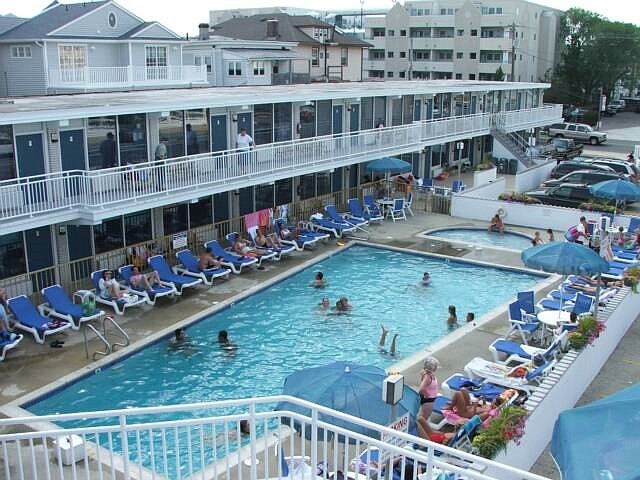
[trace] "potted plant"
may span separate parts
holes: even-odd
[[[605,330],[605,326],[604,322],[596,320],[592,315],[586,315],[579,319],[577,328],[569,334],[568,339],[570,347],[576,350],[580,350],[594,343],[601,333]]]
[[[631,287],[632,293],[638,293],[638,284],[640,281],[640,267],[635,266],[627,269],[623,275],[623,281],[624,285]]]
[[[524,428],[527,417],[527,412],[524,408],[515,406],[507,406],[502,409],[499,415],[491,420],[487,426],[480,431],[472,441],[472,445],[476,453],[484,458],[493,459],[502,450],[506,449],[508,443],[513,440],[518,444],[520,439],[524,434]]]
[[[579,209],[587,211],[596,211],[606,213],[612,213],[616,212],[615,207],[603,202],[592,201],[590,202],[585,202],[579,205]]]

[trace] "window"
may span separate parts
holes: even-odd
[[[185,136],[184,111],[178,110],[176,111],[170,111],[168,116],[160,116],[158,124],[159,140],[167,139],[167,158],[182,157],[185,153]]]
[[[520,54],[520,59],[518,60],[522,61],[523,60],[523,56],[524,55]]]
[[[477,29],[473,29],[470,31],[470,35],[476,37],[474,36],[478,36],[478,31]]]
[[[108,23],[109,27],[114,28],[117,26],[117,17],[115,13],[113,12],[109,12],[108,17]]]
[[[212,60],[211,56],[205,56],[198,55],[194,56],[194,64],[195,66],[206,65],[206,69],[207,73],[211,73],[212,71]]]
[[[262,61],[254,61],[252,62],[253,66],[253,75],[256,76],[264,76],[265,72],[264,62]]]
[[[501,15],[503,13],[503,9],[500,7],[496,7],[496,13],[497,15]]]
[[[167,66],[167,46],[145,46],[145,57],[146,73],[147,79],[156,80],[163,79],[167,79],[168,75]]]
[[[146,114],[131,114],[129,115],[122,115],[118,116],[118,140],[121,165],[141,163],[146,162],[148,158],[147,151],[147,135]]]
[[[469,80],[476,80],[476,75],[474,74],[469,74]]]
[[[470,52],[469,56],[471,60],[472,59],[477,59],[477,53],[475,52]]]
[[[440,8],[440,15],[446,15],[447,9],[442,8],[441,10]]]
[[[394,52],[392,51],[388,51],[387,53],[387,57],[390,58],[394,58]]]
[[[273,142],[273,104],[269,103],[270,104],[263,104],[255,105],[253,119],[254,123],[253,132],[253,138],[256,145],[267,144]]]
[[[208,117],[206,109],[201,109],[185,110],[186,136],[187,155],[192,155],[209,151],[209,132]]]
[[[401,31],[400,29],[400,36],[403,37],[407,35],[406,30],[402,29]]]
[[[276,142],[292,140],[292,104],[287,102],[285,103],[276,103],[274,106],[274,141]]]
[[[405,78],[405,73],[406,72],[403,71],[399,72],[399,78]]]
[[[193,228],[201,226],[208,225],[213,223],[213,218],[212,211],[213,213],[212,196],[201,198],[195,203],[189,203],[189,218],[190,228]]]
[[[61,72],[61,81],[74,82],[81,82],[85,80],[85,74],[84,69],[87,65],[86,54],[86,46],[82,45],[59,45],[58,49],[59,59],[59,65]]]
[[[133,214],[125,215],[124,220],[124,227],[126,243],[127,246],[148,241],[152,239],[152,229],[151,210],[146,210],[148,211],[138,212]]]
[[[385,35],[385,29],[383,28],[372,28],[371,33],[373,38],[378,37],[384,37]]]
[[[16,164],[14,156],[13,129],[11,125],[2,125],[0,128],[0,180],[8,180],[16,177]]]
[[[242,63],[239,61],[230,61],[232,62],[228,62],[228,76],[241,76],[242,74]]]
[[[163,208],[163,226],[165,235],[171,235],[180,232],[186,231],[188,228],[188,204],[180,204]]]
[[[22,274],[26,272],[25,254],[23,236],[21,232],[18,232],[0,236],[0,278],[7,278]]]
[[[389,71],[387,73],[387,78],[393,78],[394,75],[393,72]]]
[[[87,127],[87,140],[89,167],[91,170],[103,168],[109,168],[118,166],[118,160],[116,134],[116,117],[114,116],[88,118]]]
[[[422,16],[424,13],[423,9],[417,9],[417,14],[418,16]]]
[[[122,217],[116,217],[109,219],[103,220],[102,223],[93,227],[94,242],[95,248],[95,253],[98,254],[121,248],[123,247],[123,234]]]
[[[456,58],[459,59],[463,59],[463,52],[457,52],[456,54]]]
[[[457,72],[455,76],[456,80],[462,80],[462,74],[458,73]]]
[[[395,36],[395,31],[393,30],[388,30],[387,35],[391,37]]]
[[[405,51],[401,51],[400,53],[399,51],[399,57],[402,58],[406,58],[406,53]]]
[[[488,14],[491,15],[495,14],[495,8],[493,7],[489,7],[488,10]]]
[[[32,56],[31,50],[30,46],[12,46],[11,49],[11,57],[14,58],[31,58]]]
[[[348,66],[348,48],[346,47],[342,47],[341,50],[341,66]]]
[[[464,34],[464,30],[462,29],[458,29],[457,32],[457,36],[463,36]]]
[[[536,33],[534,33],[533,35],[533,39],[535,42],[536,38]]]
[[[311,57],[312,57],[311,61],[311,65],[315,67],[319,66],[319,48],[317,47],[312,47]]]

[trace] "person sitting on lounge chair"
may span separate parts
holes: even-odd
[[[7,300],[7,296],[3,289],[0,289],[0,342],[7,341],[13,341],[19,336],[11,330],[7,316],[8,307]]]
[[[155,285],[160,286],[160,279],[158,273],[155,271],[153,271],[145,275],[146,274],[141,273],[139,267],[133,265],[131,272],[130,282],[133,287],[138,288],[142,288],[148,291],[153,291],[153,286]]]
[[[106,300],[115,299],[120,299],[124,297],[124,292],[120,290],[120,286],[118,282],[114,279],[110,270],[104,270],[102,276],[99,282],[99,293],[100,297]]]
[[[479,415],[483,421],[490,417],[493,418],[497,412],[497,408],[504,402],[500,397],[496,397],[493,403],[489,404],[485,402],[472,402],[468,391],[465,387],[454,393],[447,408],[442,410],[444,417],[451,416],[459,417],[460,420],[453,423],[464,423],[475,415]],[[493,410],[493,416],[491,414]]]
[[[266,236],[267,246],[278,249],[280,249],[284,248],[284,247],[277,235],[274,233],[272,233]]]
[[[444,433],[434,430],[429,424],[429,423],[425,417],[418,415],[416,419],[416,424],[419,436],[424,439],[429,440],[435,443],[442,444],[446,444],[450,441],[454,434],[455,433]]]
[[[610,287],[623,286],[623,282],[620,280],[611,280],[601,277],[601,286]],[[587,276],[578,276],[579,280],[589,285],[594,287],[598,285],[598,281]],[[576,284],[572,284],[572,287],[575,288],[574,285]]]
[[[204,252],[200,253],[198,265],[200,269],[203,270],[211,268],[217,268],[221,266],[219,256],[217,259],[213,257],[212,252],[212,247],[207,247]]]
[[[271,246],[269,241],[263,232],[260,228],[257,228],[256,230],[254,242],[257,247],[268,248]]]
[[[498,213],[496,213],[491,220],[488,228],[489,232],[496,231],[500,233],[504,233],[505,228],[503,222]]]
[[[233,249],[238,255],[250,257],[259,257],[268,253],[266,250],[256,248],[252,248],[244,238],[239,234],[232,246]]]
[[[284,240],[294,240],[298,239],[299,233],[299,229],[297,228],[292,229],[294,230],[290,230],[284,226],[283,226],[280,231],[281,238]]]
[[[593,286],[576,283],[575,284],[571,284],[569,285],[572,289],[581,291],[591,295],[595,295],[597,291],[597,287]],[[620,282],[611,282],[607,285],[612,286],[621,286],[622,282],[618,281]]]

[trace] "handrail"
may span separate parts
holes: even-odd
[[[112,352],[111,347],[105,338],[96,328],[89,324],[85,324],[85,328],[83,330],[85,353],[87,360],[89,357],[87,330],[92,331],[98,339],[104,343],[106,347],[107,351],[98,351],[94,352],[92,356],[93,360],[96,360],[98,356],[105,356]]]
[[[108,337],[107,333],[108,329],[108,324],[112,324],[124,339],[125,343],[115,342],[109,346],[112,352],[116,350],[116,347],[125,347],[130,345],[130,337],[115,320],[112,316],[106,315],[103,319],[103,330],[104,338],[107,339]]]

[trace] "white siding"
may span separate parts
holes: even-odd
[[[100,8],[84,17],[59,30],[55,35],[66,36],[98,36],[106,38],[116,38],[123,35],[142,23],[142,22],[119,8],[112,4],[106,7]],[[110,12],[115,12],[117,20],[115,28],[110,27],[108,23],[108,17]]]
[[[44,67],[43,62],[43,49],[33,44],[22,44],[31,46],[32,58],[11,58],[10,53],[11,46],[20,44],[16,43],[11,45],[4,45],[0,46],[0,95],[5,96],[17,96],[42,95],[46,93],[46,84]]]

